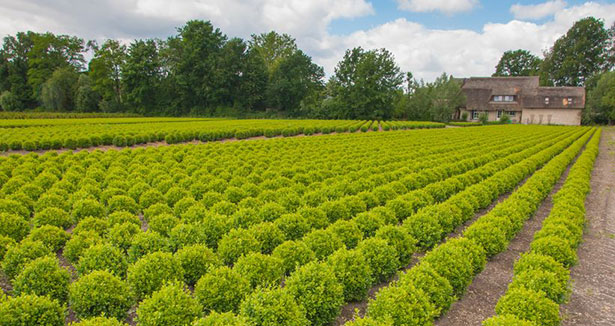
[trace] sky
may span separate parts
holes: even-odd
[[[19,31],[52,32],[58,34],[69,34],[101,42],[108,38],[119,39],[126,43],[143,38],[164,38],[176,34],[176,28],[193,19],[209,20],[229,37],[249,38],[251,34],[275,31],[289,34],[296,39],[298,46],[313,58],[314,62],[324,67],[326,74],[330,76],[346,50],[358,46],[368,49],[385,48],[393,53],[401,70],[430,82],[444,72],[458,77],[489,76],[505,50],[525,49],[540,56],[579,19],[590,16],[602,19],[607,27],[615,23],[615,1],[531,0],[328,0],[59,0],[0,0],[0,36],[12,35]]]

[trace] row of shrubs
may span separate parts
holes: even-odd
[[[592,134],[587,133],[553,159],[554,153],[544,153],[540,156],[548,162],[542,169],[532,175],[525,184],[487,214],[481,217],[463,232],[463,236],[449,240],[426,254],[419,263],[407,272],[400,275],[399,280],[380,290],[374,299],[369,301],[366,320],[373,320],[376,325],[390,323],[394,325],[429,325],[436,317],[447,311],[454,300],[463,294],[475,275],[482,271],[488,258],[505,249],[507,244],[522,227],[525,220],[530,217],[555,184],[562,172]],[[516,174],[515,170],[524,170],[528,167],[520,164],[502,172]],[[542,165],[540,157],[534,158],[536,168]]]
[[[446,126],[444,123],[430,122],[425,122],[403,121],[383,121],[381,124],[383,131],[396,130],[418,129],[427,128],[443,128]],[[377,126],[376,125],[374,131],[378,131]]]
[[[585,221],[585,198],[591,192],[590,180],[600,141],[601,130],[598,130],[570,170],[565,182],[561,188],[553,197],[553,205],[549,215],[543,222],[540,230],[535,233],[529,251],[521,256],[514,266],[514,276],[505,295],[498,302],[496,309],[497,316],[485,320],[483,326],[536,325],[555,326],[560,324],[559,305],[565,301],[568,289],[570,275],[569,270],[577,261],[576,250],[582,240]]]

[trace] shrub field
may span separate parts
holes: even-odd
[[[147,122],[122,117],[125,123],[17,126],[0,128],[2,142],[32,141],[36,150],[45,139],[82,139],[149,135],[146,141],[165,139],[170,143],[194,139],[209,140],[231,138],[340,132],[324,137],[283,137],[261,141],[191,144],[141,148],[13,154],[0,158],[0,258],[1,264],[0,325],[176,325],[323,326],[335,323],[346,304],[364,302],[366,309],[345,325],[430,325],[460,297],[493,256],[505,250],[570,165],[574,164],[563,188],[557,193],[551,214],[528,251],[515,265],[515,278],[497,306],[496,315],[484,325],[559,325],[558,305],[568,290],[568,268],[576,262],[575,250],[582,238],[584,201],[600,135],[596,128],[512,125],[430,130],[399,130],[442,126],[416,122],[239,120],[187,120],[180,124],[162,120]],[[384,282],[372,297],[369,290]],[[488,208],[488,212],[476,219],[478,211]],[[452,238],[461,225],[468,226]]]

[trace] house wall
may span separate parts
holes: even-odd
[[[522,118],[522,124],[546,124],[569,125],[581,125],[581,118],[582,110],[580,109],[556,108],[558,109],[523,109]]]
[[[511,122],[514,123],[520,123],[520,118],[521,120],[523,116],[522,111],[514,111],[516,112],[516,116],[510,116]],[[488,121],[496,121],[498,120],[497,115],[497,111],[493,111],[489,110],[491,111],[481,111],[483,112],[487,112],[488,114]],[[468,116],[468,121],[478,121],[478,119],[472,119],[472,117],[471,110],[466,110],[468,109],[461,108],[460,111],[460,119],[461,117],[462,113],[467,112]]]

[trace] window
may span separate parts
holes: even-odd
[[[549,97],[545,97],[544,103],[546,104],[544,105],[548,105],[549,103]]]
[[[493,102],[514,102],[515,100],[515,96],[509,95],[503,96],[505,95],[497,95],[493,97]]]
[[[506,114],[511,117],[514,117],[516,115],[516,111],[506,111]]]
[[[504,102],[513,102],[514,100],[514,96],[504,96]]]
[[[500,119],[503,113],[503,111],[499,110],[497,112],[497,119]]]
[[[573,99],[574,98],[570,97],[568,99],[568,105],[572,105],[573,103]]]
[[[479,116],[479,112],[474,110],[472,112],[472,118],[473,120],[477,120]]]

